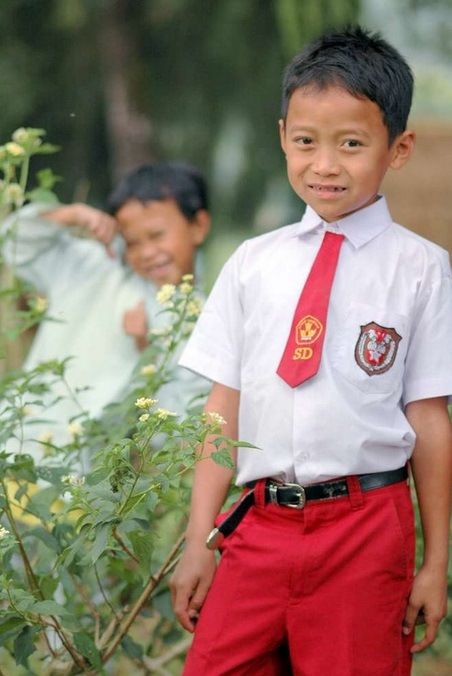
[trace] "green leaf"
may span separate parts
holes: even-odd
[[[20,501],[21,498],[25,495],[26,495],[28,488],[28,483],[25,482],[19,487],[14,496],[15,500]]]
[[[133,552],[139,560],[140,571],[144,576],[149,575],[151,564],[153,549],[152,539],[149,533],[139,531],[135,531],[128,534],[128,536],[132,544]]]
[[[50,190],[40,187],[32,190],[28,192],[26,196],[30,201],[39,203],[56,205],[60,202],[59,201],[55,194]]]
[[[14,646],[13,650],[16,663],[25,667],[28,667],[28,658],[35,650],[33,639],[37,629],[31,627],[26,625],[14,641]]]
[[[53,517],[50,508],[53,503],[59,496],[59,491],[53,486],[39,490],[32,496],[27,504],[27,510],[42,520],[49,520]]]
[[[124,516],[128,513],[133,509],[144,499],[148,492],[149,491],[144,491],[133,495],[125,502],[121,512]]]
[[[80,632],[73,635],[74,644],[78,651],[86,658],[87,658],[92,666],[97,669],[102,670],[102,663],[100,655],[93,641],[90,636],[84,633]]]
[[[39,578],[39,586],[45,598],[51,599],[57,588],[59,583],[59,580],[51,575],[44,575]]]
[[[141,659],[143,655],[143,647],[139,644],[134,641],[131,637],[126,635],[121,642],[121,645],[125,653],[130,657],[134,659]]]
[[[87,475],[86,480],[87,485],[93,486],[100,483],[107,478],[110,473],[110,469],[106,467],[102,467],[91,472]]]
[[[214,461],[221,466],[225,467],[229,469],[234,469],[235,465],[233,460],[228,450],[222,450],[218,451],[212,452],[211,457]]]
[[[28,530],[23,534],[23,538],[35,537],[41,541],[46,547],[55,552],[58,552],[59,548],[57,540],[51,535],[48,531],[41,527],[36,527]]]
[[[21,631],[23,627],[27,626],[25,621],[24,621],[23,617],[15,615],[10,615],[0,621],[0,645],[2,645],[9,639],[14,636]]]
[[[61,482],[61,478],[68,473],[67,467],[53,467],[41,466],[35,468],[36,473],[38,478],[42,479],[55,486],[60,486]]]
[[[250,448],[258,450],[262,450],[262,449],[248,442],[243,441],[239,440],[228,440],[228,444],[234,447],[246,448]]]
[[[46,615],[67,616],[68,612],[65,608],[56,602],[51,600],[45,600],[43,601],[39,601],[33,604],[29,609],[29,611],[38,614],[42,615]]]
[[[39,187],[47,190],[51,191],[57,182],[61,182],[62,178],[54,174],[51,168],[46,168],[41,170],[36,173],[36,177],[38,181]]]
[[[106,549],[108,541],[109,532],[110,530],[109,525],[105,525],[96,530],[95,540],[92,547],[90,551],[86,553],[81,562],[82,564],[89,563],[94,564]]]

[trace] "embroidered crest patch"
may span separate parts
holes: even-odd
[[[321,334],[323,330],[323,324],[316,318],[308,314],[299,321],[296,327],[296,343],[299,345],[309,345],[315,342]]]
[[[355,359],[359,367],[363,370],[370,376],[382,374],[388,371],[392,366],[395,360],[399,343],[402,338],[395,329],[381,326],[374,322],[361,326],[361,331],[355,349]]]

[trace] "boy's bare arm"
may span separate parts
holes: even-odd
[[[452,471],[452,431],[445,397],[411,402],[406,409],[406,415],[417,436],[417,440],[411,463],[418,499],[424,539],[424,555],[422,565],[415,578],[404,622],[404,632],[409,633],[413,630],[418,613],[423,610],[426,624],[425,635],[412,647],[412,652],[419,652],[431,644],[435,640],[439,624],[446,614],[447,596],[447,573]]]
[[[41,215],[45,218],[66,226],[78,226],[84,229],[93,237],[105,245],[108,253],[112,254],[111,250],[109,246],[118,230],[117,222],[112,216],[101,210],[82,203],[72,203],[74,204],[65,205],[44,213]]]
[[[216,569],[215,553],[206,548],[205,543],[207,536],[214,526],[214,521],[224,501],[234,472],[219,465],[207,457],[196,464],[193,483],[190,516],[186,532],[186,541],[184,553],[170,581],[174,612],[181,625],[189,631],[193,632],[196,619],[211,583]],[[240,391],[218,384],[214,384],[204,410],[217,412],[225,419],[224,434],[232,438],[237,438],[237,422]],[[216,447],[207,448],[203,452],[204,457]]]

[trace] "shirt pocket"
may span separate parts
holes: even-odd
[[[408,342],[408,318],[395,312],[362,303],[351,303],[342,326],[331,338],[331,364],[344,378],[364,392],[372,394],[393,392],[399,388],[402,392],[404,365]]]

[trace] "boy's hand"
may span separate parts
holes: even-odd
[[[148,343],[148,327],[144,301],[140,301],[137,305],[125,312],[123,316],[123,328],[126,334],[131,336],[134,338],[137,349],[141,351],[147,347]]]
[[[42,215],[46,218],[64,225],[73,226],[78,226],[84,229],[95,239],[104,244],[109,256],[114,257],[114,253],[110,246],[111,242],[118,231],[118,225],[115,219],[107,213],[103,211],[82,203],[73,203],[75,204],[65,205]]]
[[[195,628],[195,624],[215,573],[216,567],[215,553],[207,549],[204,543],[194,545],[187,545],[180,561],[175,570],[169,584],[171,590],[173,610],[181,626],[192,633]]]
[[[403,633],[408,634],[413,631],[417,620],[425,623],[426,627],[423,637],[413,645],[411,652],[416,653],[422,651],[434,642],[438,631],[439,624],[446,614],[447,604],[447,588],[446,577],[443,571],[432,570],[423,565],[415,577],[403,625]]]

